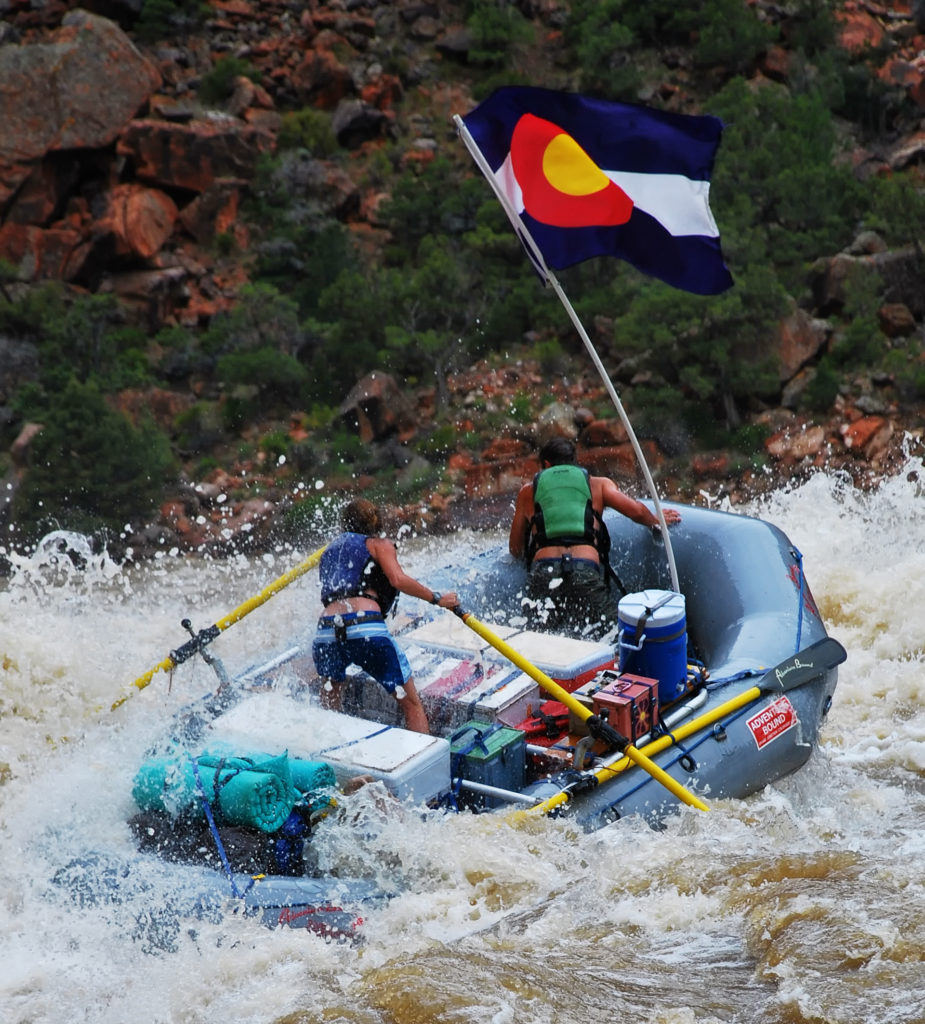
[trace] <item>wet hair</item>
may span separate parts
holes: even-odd
[[[381,528],[382,518],[378,508],[375,504],[365,499],[356,499],[347,504],[342,510],[340,516],[340,521],[342,529],[348,532],[358,533],[373,537],[378,534]]]
[[[545,443],[540,450],[539,455],[541,462],[550,464],[550,466],[572,464],[576,462],[576,447],[572,441],[564,437],[554,437]]]

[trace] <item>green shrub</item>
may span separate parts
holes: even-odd
[[[850,369],[877,366],[887,349],[887,339],[880,329],[878,313],[883,297],[884,282],[880,274],[862,266],[855,266],[849,273],[844,284],[845,299],[844,314],[845,323],[837,333],[831,352],[834,362],[839,366]]]
[[[340,496],[321,490],[306,489],[300,499],[283,508],[277,519],[277,528],[282,538],[293,543],[316,543],[320,540],[326,540],[337,531],[339,513],[343,500]]]
[[[67,528],[87,533],[102,532],[119,533],[128,521],[138,526],[149,518],[162,494],[166,478],[174,469],[167,438],[148,420],[137,427],[107,404],[97,386],[72,379],[47,409],[42,419],[43,429],[33,441],[29,468],[14,500],[13,519],[32,539],[53,528]]]
[[[778,28],[758,19],[753,8],[738,0],[707,0],[696,13],[690,13],[686,18],[679,16],[678,23],[697,31],[694,58],[699,65],[706,67],[724,67],[738,73],[748,70],[757,58],[778,36]]]
[[[508,63],[510,51],[516,44],[529,41],[532,37],[532,28],[513,4],[502,0],[468,0],[469,14],[467,25],[472,35],[472,45],[468,54],[469,60],[474,64],[491,67],[498,67]]]
[[[226,353],[236,351],[274,348],[291,355],[297,354],[304,341],[297,304],[273,285],[261,282],[244,286],[240,291],[237,304],[229,313],[214,317],[202,340],[203,349],[211,353]]]
[[[925,192],[911,172],[893,174],[888,177],[873,177],[867,184],[870,190],[871,208],[866,221],[868,227],[878,232],[890,246],[896,246],[911,243],[921,249],[925,240]]]
[[[711,199],[723,214],[720,224],[725,248],[733,255],[761,261],[774,266],[776,274],[793,289],[803,281],[805,261],[823,253],[837,252],[850,242],[868,198],[867,190],[855,179],[849,167],[835,160],[840,148],[832,115],[819,92],[793,95],[773,87],[753,88],[741,77],[726,85],[712,100],[709,109],[727,123],[711,187]]]
[[[135,25],[135,31],[143,42],[152,43],[166,38],[174,34],[185,35],[202,24],[211,8],[200,0],[144,0],[139,17]]]
[[[258,443],[259,450],[265,453],[274,460],[278,460],[282,456],[287,455],[290,444],[290,440],[286,432],[281,430],[272,431],[261,437]]]
[[[509,412],[514,421],[520,424],[527,424],[531,422],[533,418],[533,400],[530,394],[520,390],[511,400],[509,410]]]
[[[316,158],[330,157],[340,149],[332,125],[332,119],[329,113],[311,108],[305,108],[297,111],[283,113],[282,122],[277,137],[277,145],[280,150],[291,149],[306,149]]]
[[[638,36],[623,20],[625,3],[621,0],[573,0],[564,35],[579,73],[581,87],[611,99],[635,99],[641,80],[633,56],[638,44]]]
[[[206,104],[219,104],[230,97],[233,92],[235,79],[239,77],[247,77],[256,82],[260,81],[260,73],[247,60],[232,56],[224,56],[219,59],[211,70],[201,77],[198,87],[199,98]]]
[[[536,342],[530,349],[530,355],[538,361],[543,372],[547,374],[561,373],[567,365],[568,356],[559,340],[554,338],[545,338]]]
[[[804,391],[802,400],[810,411],[817,413],[826,413],[831,410],[839,393],[841,382],[841,376],[833,366],[830,357],[823,357]]]
[[[208,451],[222,440],[224,436],[223,411],[217,402],[198,402],[188,409],[178,414],[174,422],[177,447],[186,454],[196,454]]]
[[[341,421],[337,421],[331,428],[328,444],[331,454],[330,462],[336,465],[345,466],[352,466],[360,463],[369,456],[369,451],[367,446],[357,434],[349,431]]]
[[[892,375],[896,389],[905,401],[922,401],[925,397],[925,355],[921,341],[909,339],[908,347],[894,349],[888,353],[883,362],[884,369]]]
[[[239,385],[226,394],[220,406],[222,417],[223,428],[227,431],[233,433],[241,431],[246,427],[247,423],[254,419],[262,410],[262,405],[259,400],[259,388]],[[250,458],[252,454],[251,450],[242,448],[239,454],[239,458],[244,459]]]
[[[728,440],[728,446],[733,450],[749,454],[759,451],[763,451],[764,442],[770,434],[769,428],[762,424],[746,424],[733,431]]]
[[[455,427],[451,424],[442,424],[434,429],[429,436],[418,442],[417,448],[421,454],[431,458],[444,458],[455,449],[458,440]]]
[[[308,382],[308,370],[293,357],[268,346],[259,348],[229,353],[218,360],[216,371],[217,378],[226,388],[249,387],[257,391],[263,401],[275,405],[300,406],[304,390]]]

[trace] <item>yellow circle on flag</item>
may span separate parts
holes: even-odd
[[[565,194],[579,196],[592,194],[606,188],[610,182],[608,178],[572,137],[564,132],[559,132],[548,144],[543,154],[542,167],[544,175],[551,185]]]

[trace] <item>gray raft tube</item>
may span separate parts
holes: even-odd
[[[805,577],[800,551],[777,526],[746,515],[671,503],[663,507],[679,510],[682,522],[668,528],[681,592],[684,596],[690,657],[707,667],[711,681],[717,683],[756,673],[780,662],[827,635]],[[456,589],[464,608],[487,622],[507,622],[519,612],[526,571],[502,547],[495,547],[427,578],[440,590]],[[625,593],[673,589],[664,540],[625,517],[607,509],[605,519],[611,538],[610,562]]]

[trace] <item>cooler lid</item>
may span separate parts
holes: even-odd
[[[491,651],[491,645],[457,617],[450,615],[442,615],[426,622],[407,633],[402,634],[402,643],[413,643],[425,648],[436,648],[446,651],[454,651],[464,656],[468,654],[477,654]],[[505,640],[518,631],[513,628],[505,625],[485,623],[492,631]]]
[[[587,670],[612,663],[614,655],[613,647],[600,641],[592,641],[546,633],[525,630],[510,637],[507,642],[512,648],[544,672],[554,678],[572,678]]]
[[[670,591],[652,589],[625,595],[618,603],[618,617],[621,622],[635,627],[644,616],[647,627],[656,628],[670,626],[685,620],[685,599],[682,594]]]

